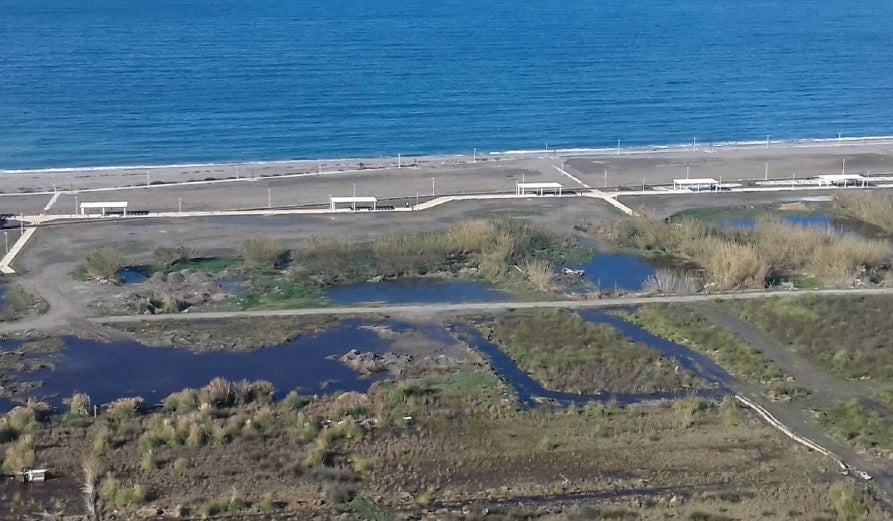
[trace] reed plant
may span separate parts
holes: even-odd
[[[107,406],[106,411],[107,416],[120,420],[135,418],[137,416],[142,412],[143,406],[143,399],[140,397],[127,397],[118,399]]]
[[[659,268],[644,281],[642,290],[652,294],[679,295],[686,295],[698,292],[701,286],[700,280],[690,272]]]
[[[834,200],[834,205],[841,213],[879,227],[887,233],[893,233],[893,198],[888,195],[872,191],[846,191],[837,195]]]
[[[668,223],[647,215],[611,223],[592,223],[587,226],[587,230],[621,247],[657,252],[691,260],[704,268],[706,281],[714,290],[754,289],[764,287],[770,278],[789,277],[800,275],[814,276],[829,284],[851,283],[853,279],[888,269],[893,251],[886,241],[872,240],[849,234],[842,234],[832,229],[801,227],[769,217],[759,217],[753,230],[726,230],[688,218]]]
[[[247,263],[259,266],[276,267],[288,259],[290,252],[284,240],[267,236],[250,237],[244,241],[240,248],[240,253],[242,257]]]
[[[84,393],[75,393],[70,398],[65,401],[69,408],[68,415],[74,417],[90,417],[92,410],[92,403],[90,397]]]
[[[547,261],[540,259],[528,259],[522,264],[521,269],[528,281],[537,289],[541,291],[549,291],[552,287],[555,275],[553,265]]]

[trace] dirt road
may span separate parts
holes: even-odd
[[[662,303],[694,303],[718,300],[737,300],[767,298],[791,298],[804,295],[821,296],[893,294],[893,288],[885,289],[867,289],[845,290],[832,289],[811,291],[745,292],[680,296],[652,296],[607,298],[595,300],[573,300],[551,301],[466,303],[405,305],[357,306],[275,310],[270,310],[143,315],[124,315],[89,318],[91,322],[99,324],[115,324],[146,321],[220,319],[248,317],[275,316],[350,315],[375,314],[400,315],[442,315],[446,313],[468,314],[516,309],[551,308],[563,308],[572,309],[618,307]]]

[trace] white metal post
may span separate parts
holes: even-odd
[[[353,183],[353,196],[354,200],[352,203],[352,210],[355,211],[356,211],[356,200],[355,202],[356,194],[356,183]]]
[[[476,163],[476,148],[477,147],[473,148],[473,163]]]
[[[619,138],[617,141],[617,155],[621,154],[620,153],[621,141]]]
[[[843,158],[842,161],[842,169],[841,174],[844,175],[845,175],[845,172],[846,158]]]
[[[694,152],[697,148],[697,144],[696,137],[693,138],[693,144],[692,149]]]
[[[604,171],[604,187],[607,188],[608,184],[607,178],[608,174],[608,172],[606,168]]]
[[[79,210],[78,197],[79,196],[75,195],[75,214],[79,214],[80,212]]]
[[[686,166],[686,179],[689,179],[690,167],[688,166]]]
[[[401,154],[398,154],[398,166],[397,164],[398,169],[400,169],[402,165]]]
[[[768,174],[769,166],[768,162],[766,163],[765,164],[765,168],[764,179],[767,180],[768,180]]]
[[[178,197],[178,213],[181,214],[182,214],[182,198],[180,197]]]
[[[767,134],[766,137],[766,148],[768,149],[770,146],[770,135]]]
[[[9,251],[8,240],[8,231],[4,231],[4,237],[6,253],[10,252]]]
[[[435,178],[433,177],[431,178],[432,182],[432,197],[435,196]]]
[[[267,190],[267,208],[270,209],[271,209],[271,190],[269,187]]]

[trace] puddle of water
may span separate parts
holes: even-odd
[[[705,390],[694,390],[682,389],[678,391],[653,393],[612,393],[608,392],[591,395],[584,395],[552,391],[545,389],[529,375],[519,368],[512,359],[495,344],[484,338],[480,331],[466,324],[454,324],[452,328],[460,338],[478,350],[489,360],[491,365],[498,375],[516,390],[520,400],[529,406],[534,406],[543,400],[563,406],[578,405],[593,401],[603,403],[614,401],[620,405],[628,405],[657,400],[676,399],[693,395],[712,398],[718,398],[728,393],[721,387]],[[703,374],[693,369],[692,373],[713,381],[707,374]],[[676,346],[680,349],[687,350],[681,346]]]
[[[797,226],[811,228],[827,228],[835,225],[835,221],[826,215],[816,214],[810,215],[790,215],[780,216],[780,220],[785,223]],[[756,224],[756,217],[748,217],[746,218],[740,218],[721,221],[720,225],[727,228],[744,229],[753,229]]]
[[[365,303],[409,304],[479,302],[513,301],[511,296],[483,283],[464,280],[423,278],[425,279],[411,279],[389,280],[376,283],[364,283],[329,289],[321,298],[329,302],[340,305],[349,305]]]
[[[123,284],[138,284],[143,282],[147,280],[147,276],[143,273],[139,271],[131,269],[122,269],[119,274]]]
[[[785,223],[800,227],[807,228],[829,229],[839,234],[845,234],[850,233],[865,236],[873,236],[878,234],[878,229],[867,223],[833,217],[823,214],[812,214],[802,215],[779,215],[780,220]],[[720,221],[719,225],[726,228],[748,230],[753,229],[756,225],[756,217],[743,218]]]
[[[280,397],[293,389],[304,395],[331,393],[338,391],[367,391],[372,383],[385,377],[385,373],[362,378],[336,359],[326,358],[330,356],[339,357],[351,349],[378,352],[386,351],[391,344],[372,331],[360,328],[362,322],[349,320],[337,327],[317,334],[305,335],[283,346],[256,349],[248,352],[212,352],[196,353],[183,348],[167,347],[147,347],[135,342],[102,343],[73,337],[65,337],[65,349],[53,356],[54,368],[21,375],[23,379],[42,380],[45,384],[33,393],[56,407],[62,408],[62,400],[77,392],[86,392],[95,403],[106,403],[121,397],[141,396],[147,404],[156,404],[172,393],[188,387],[200,388],[217,376],[232,380],[266,380],[272,382]],[[0,400],[0,406],[8,405]]]
[[[573,269],[580,269],[584,270],[583,276],[584,280],[596,286],[602,291],[611,291],[616,289],[628,291],[640,291],[646,279],[655,273],[654,267],[642,258],[632,255],[609,253],[599,253],[587,263],[569,267]]]

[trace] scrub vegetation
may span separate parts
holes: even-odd
[[[850,286],[856,283],[877,283],[883,280],[890,265],[892,249],[887,241],[865,239],[851,234],[840,234],[830,230],[795,226],[770,217],[758,219],[753,230],[725,229],[689,218],[669,222],[645,215],[616,221],[592,221],[584,228],[590,233],[617,246],[648,254],[674,257],[697,264],[710,288],[717,290],[754,289],[766,287],[776,281],[789,280],[804,276],[813,277],[829,286]]]
[[[6,287],[0,299],[0,322],[7,321],[17,320],[27,316],[45,312],[47,308],[46,302],[29,293],[19,285],[11,285]]]
[[[817,297],[763,299],[750,301],[725,302],[720,304],[743,319],[755,325],[769,335],[786,344],[817,366],[841,378],[867,378],[893,383],[893,341],[889,333],[889,311],[893,305],[893,296],[873,296],[823,298]]]
[[[517,221],[468,220],[439,232],[385,234],[369,242],[348,241],[329,236],[313,236],[294,249],[282,239],[266,236],[252,237],[241,243],[238,256],[229,258],[200,258],[192,248],[184,246],[155,248],[149,264],[131,264],[128,268],[142,273],[149,279],[129,307],[139,313],[175,313],[200,304],[209,309],[278,309],[325,305],[317,298],[329,287],[369,281],[427,276],[472,278],[544,295],[554,290],[554,266],[579,260],[592,253],[575,245],[571,238],[550,228]],[[85,256],[79,273],[111,282],[120,282],[120,271],[128,264],[119,250],[110,245],[89,251]],[[238,287],[232,293],[223,292],[216,283],[221,280]],[[216,293],[224,293],[224,298],[211,298]]]
[[[623,393],[669,391],[703,386],[704,382],[683,371],[675,370],[675,363],[645,345],[632,342],[610,326],[590,323],[578,316],[562,310],[550,309],[520,312],[501,318],[483,326],[490,340],[498,344],[521,368],[550,390],[583,394],[592,394],[600,391],[619,392]]]
[[[820,421],[831,435],[862,448],[876,450],[889,455],[893,453],[893,410],[883,408],[873,407],[868,403],[853,399],[845,401],[839,401],[820,409]]]
[[[523,519],[562,520],[607,518],[657,520],[672,514],[683,519],[752,518],[768,508],[809,519],[857,504],[865,519],[882,519],[877,505],[859,490],[836,483],[840,479],[819,455],[796,449],[730,400],[717,403],[691,397],[668,403],[626,407],[594,403],[582,407],[522,409],[494,374],[481,370],[438,373],[381,383],[366,393],[306,398],[292,391],[276,402],[273,388],[266,382],[231,382],[217,378],[201,389],[188,389],[172,394],[160,408],[121,415],[104,406],[97,417],[83,414],[90,397],[75,395],[68,416],[51,415],[37,401],[12,411],[0,420],[4,467],[53,463],[54,477],[44,489],[72,491],[69,497],[44,499],[69,513],[96,511],[95,519],[134,519],[146,509],[163,518],[226,518],[274,515],[287,518],[332,517],[343,514],[349,519],[398,519],[436,517],[442,519]],[[10,502],[4,506],[12,517],[31,513],[48,505]],[[139,403],[130,398],[117,403]]]

